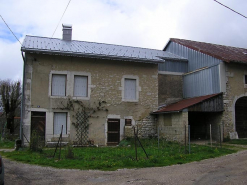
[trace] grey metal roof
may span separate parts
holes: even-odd
[[[158,63],[162,62],[166,59],[172,60],[187,61],[187,59],[176,55],[166,51],[151,49],[142,48],[126,46],[117,45],[100,43],[80,41],[76,41],[74,40],[70,41],[66,41],[61,39],[32,36],[27,35],[25,38],[20,51],[30,52],[34,52],[51,54],[70,55],[86,57],[101,58],[119,60],[129,60],[139,62]]]

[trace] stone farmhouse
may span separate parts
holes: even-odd
[[[79,145],[93,144],[102,145],[117,145],[123,138],[133,136],[133,126],[138,127],[138,134],[142,137],[157,136],[158,128],[162,127],[160,134],[169,139],[181,141],[184,139],[184,127],[190,125],[192,134],[202,138],[208,135],[207,125],[212,124],[213,135],[216,139],[219,134],[219,128],[222,129],[221,137],[246,137],[247,130],[245,128],[247,118],[244,113],[246,103],[247,73],[247,49],[229,47],[178,39],[171,39],[163,50],[158,50],[99,43],[72,40],[72,26],[63,24],[63,39],[58,39],[33,36],[26,36],[21,48],[24,64],[22,115],[22,139],[25,145],[30,141],[31,135],[36,132],[46,143],[56,142],[62,132],[63,141],[70,142]]]
[[[128,134],[132,134],[132,127],[138,124],[142,124],[142,135],[147,136],[156,132],[153,122],[153,118],[148,115],[158,109],[158,64],[164,62],[167,58],[171,60],[186,60],[183,58],[161,50],[157,50],[89,42],[71,40],[72,36],[72,27],[69,25],[63,25],[63,39],[46,38],[42,37],[26,36],[21,49],[23,53],[24,63],[24,99],[22,104],[23,124],[23,138],[25,145],[29,141],[33,131],[36,131],[47,142],[52,142],[56,141],[60,135],[63,124],[63,141],[71,141],[76,144],[81,145],[86,144],[89,142],[100,145],[115,145]]]

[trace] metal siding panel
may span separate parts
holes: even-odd
[[[200,96],[211,94],[220,93],[220,88],[219,72],[218,67],[219,69],[219,65],[193,73],[186,75],[183,78],[184,82],[183,86],[184,92],[184,98]]]

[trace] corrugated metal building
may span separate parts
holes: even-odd
[[[171,38],[165,47],[164,50],[188,59],[187,63],[177,63],[178,66],[160,67],[159,69],[167,72],[160,72],[160,74],[180,75],[183,82],[183,99],[172,104],[168,105],[164,104],[159,111],[155,112],[155,114],[164,114],[162,120],[167,120],[165,113],[174,114],[173,108],[181,105],[184,101],[188,104],[192,103],[197,99],[202,99],[207,102],[201,104],[205,107],[202,110],[200,103],[196,103],[191,107],[185,107],[181,110],[175,111],[176,112],[187,112],[188,120],[184,119],[184,123],[192,126],[192,131],[194,135],[200,134],[197,138],[208,137],[208,125],[212,123],[214,130],[214,138],[224,137],[237,138],[238,136],[243,137],[247,136],[247,119],[243,110],[247,109],[247,105],[243,106],[246,102],[247,92],[244,88],[247,88],[247,49],[212,44],[181,39],[175,39]],[[223,131],[222,135],[219,136],[219,125]],[[158,64],[161,66],[165,66],[167,64]],[[180,73],[171,73],[174,72],[178,72],[178,68]],[[210,100],[206,99],[210,96]]]

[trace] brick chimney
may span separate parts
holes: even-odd
[[[63,28],[63,40],[70,41],[72,40],[72,25],[66,24],[62,24]]]

